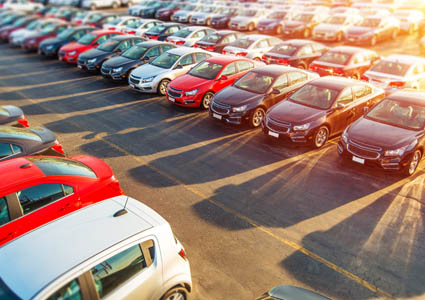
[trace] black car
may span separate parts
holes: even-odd
[[[319,78],[317,74],[295,68],[277,65],[267,65],[250,71],[232,85],[225,88],[214,95],[210,108],[210,116],[215,119],[219,120],[232,124],[240,124],[247,122],[252,127],[257,127],[261,125],[264,116],[266,112],[270,107],[284,99],[296,90],[306,83],[314,79]]]
[[[199,41],[195,43],[193,47],[197,47],[201,48],[205,50],[219,53],[227,46],[234,41],[244,36],[244,34],[236,31],[228,30],[220,30],[222,31],[217,31],[209,34],[204,37]]]
[[[99,71],[104,61],[125,51],[134,45],[146,41],[143,38],[130,35],[116,35],[103,43],[96,48],[86,51],[79,55],[77,65],[80,69],[84,69],[90,71]]]
[[[229,28],[230,19],[237,15],[237,8],[232,8],[228,7],[230,8],[226,8],[219,14],[214,15],[211,19],[211,27],[216,28]]]
[[[57,140],[55,134],[51,131],[44,127],[28,128],[18,128],[10,126],[0,126],[0,161],[12,158],[30,155],[46,155],[65,156],[62,147]]]
[[[265,63],[270,64],[279,64],[288,65],[299,68],[303,69],[307,69],[311,62],[312,62],[321,56],[325,52],[328,50],[328,47],[320,43],[312,41],[306,40],[299,40],[295,39],[285,41],[275,46],[268,52],[263,55],[262,59]]]
[[[399,21],[395,17],[389,16],[382,17],[376,16],[371,16],[364,19],[361,24],[352,27],[348,29],[345,35],[345,42],[349,44],[368,44],[371,46],[375,46],[377,42],[382,41],[387,39],[391,39],[395,40],[400,32],[400,25]]]
[[[184,27],[184,25],[177,23],[162,23],[158,25],[153,27],[146,32],[142,35],[146,38],[161,41],[165,41],[165,39],[169,36],[170,36]]]
[[[4,106],[0,106],[0,125],[13,124],[13,126],[28,127],[29,125],[28,121],[27,120],[24,115],[23,111],[18,107],[10,105],[6,105]]]
[[[56,56],[60,48],[64,45],[70,42],[76,41],[84,35],[89,32],[95,30],[95,27],[85,26],[81,26],[79,27],[75,27],[69,28],[62,32],[56,37],[47,39],[41,42],[39,45],[38,53],[42,55],[51,56]]]
[[[139,66],[149,62],[156,57],[170,49],[177,47],[170,43],[163,42],[157,41],[147,41],[135,45],[118,56],[113,57],[109,59],[102,64],[101,73],[105,79],[106,78],[116,80],[123,80],[127,81],[128,76],[133,69]]]

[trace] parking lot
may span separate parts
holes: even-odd
[[[126,85],[109,82],[98,75],[88,74],[72,66],[0,44],[0,103],[21,106],[32,126],[43,125],[55,132],[68,155],[89,154],[103,159],[112,167],[124,190],[128,195],[142,201],[166,218],[185,247],[191,264],[194,286],[193,299],[253,299],[277,284],[286,283],[313,289],[334,299],[423,299],[425,266],[424,196],[423,192],[425,176],[422,164],[415,177],[404,179],[400,176],[374,170],[365,170],[360,166],[340,163],[334,139],[320,150],[275,143],[265,138],[261,131],[225,125],[211,120],[207,112],[197,109],[186,109],[174,106],[161,97],[133,92]],[[374,49],[381,55],[396,53],[419,55],[415,37],[402,37],[397,40],[377,45]]]

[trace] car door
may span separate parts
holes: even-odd
[[[4,142],[0,142],[0,161],[8,159],[10,159],[19,155],[23,152],[23,147],[14,143]]]
[[[216,93],[217,92],[230,85],[238,78],[238,71],[237,67],[236,62],[234,62],[229,64],[218,74],[214,83],[213,89]],[[224,76],[228,79],[224,80],[219,78],[224,78]]]
[[[353,94],[354,98],[354,103],[355,107],[354,108],[355,116],[353,122],[362,116],[363,116],[366,107],[369,109],[382,99],[383,99],[384,95],[380,96],[381,97],[376,97],[373,95],[372,90],[368,85],[362,84],[361,85],[357,85],[352,87]]]
[[[355,120],[356,115],[355,104],[353,100],[353,95],[351,87],[346,87],[340,94],[332,107],[329,112],[328,118],[330,125],[331,123],[331,128],[332,134],[336,134],[341,132],[350,124]]]
[[[264,99],[264,103],[266,107],[267,110],[272,106],[277,103],[284,99],[289,90],[288,78],[286,73],[281,75],[274,81],[274,82],[271,87],[271,89]],[[275,93],[274,91],[279,91],[279,93]]]
[[[155,58],[160,55],[160,48],[159,46],[155,46],[151,48],[145,53],[145,54],[138,64],[138,65],[146,63],[151,61]]]
[[[121,42],[116,48],[114,52],[118,54],[121,53],[122,53],[128,49],[132,46],[132,41],[130,40],[125,40]]]

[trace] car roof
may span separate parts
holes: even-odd
[[[42,127],[26,128],[19,128],[11,126],[3,125],[1,126],[0,127],[0,138],[5,139],[14,139],[29,140],[39,142],[43,141],[41,140],[39,133],[38,135],[36,129],[42,130],[43,128]]]
[[[13,265],[13,268],[0,268],[0,277],[7,286],[21,298],[28,299],[34,296],[44,288],[65,273],[77,267],[82,263],[125,240],[151,228],[168,224],[163,218],[150,208],[136,200],[125,196],[120,196],[102,201],[74,212],[38,228],[14,240],[0,248],[0,265]],[[116,217],[112,217],[118,210],[122,209],[127,199],[126,214]],[[34,259],[34,255],[29,255],[29,251],[36,254],[37,259]]]
[[[287,300],[330,300],[330,298],[324,296],[314,292],[299,287],[286,285],[280,285],[273,288],[268,292],[270,296],[274,297],[278,299]]]
[[[371,50],[367,49],[358,47],[348,46],[338,46],[327,50],[330,52],[340,52],[350,54],[354,54],[362,52],[374,52]]]
[[[199,52],[212,54],[210,52],[204,51],[200,49],[187,47],[185,46],[181,46],[183,47],[179,47],[168,50],[167,52],[170,53],[178,55],[182,55],[190,53],[195,53]]]
[[[225,64],[227,64],[236,61],[252,61],[246,58],[234,56],[226,55],[219,55],[217,56],[213,56],[209,58],[206,59],[206,61],[208,61],[212,63]]]
[[[174,44],[166,42],[154,40],[149,40],[147,41],[142,42],[135,44],[138,46],[149,47],[149,48],[154,46],[161,45],[168,45],[175,46]]]
[[[336,76],[325,76],[316,79],[310,82],[312,84],[316,86],[329,87],[333,87],[331,88],[341,90],[347,87],[361,84],[362,85],[369,85],[365,82],[364,82],[349,78]]]
[[[214,33],[218,35],[222,36],[230,34],[237,33],[237,31],[231,30],[218,30],[220,31],[212,32],[213,33]]]
[[[290,39],[292,40],[287,40],[282,42],[281,44],[287,44],[295,46],[301,46],[313,44],[320,44],[320,43],[313,41],[309,40],[295,39]]]
[[[412,65],[412,64],[420,61],[425,63],[425,58],[420,57],[416,56],[409,55],[395,54],[396,55],[391,55],[382,59],[383,60],[387,61],[391,61],[398,62],[410,65]]]
[[[408,102],[422,106],[425,106],[425,90],[409,89],[405,89],[398,91],[386,97],[388,99],[405,101]]]
[[[252,70],[251,71],[268,75],[277,76],[282,74],[286,72],[292,71],[296,71],[305,72],[304,70],[298,69],[293,67],[280,65],[275,64],[271,64],[269,65],[258,67]]]
[[[95,30],[90,33],[96,35],[101,35],[113,33],[121,34],[123,33],[113,30],[105,30],[101,29],[99,30]]]
[[[45,174],[38,167],[31,163],[31,167],[21,167],[31,162],[29,160],[23,157],[19,157],[21,158],[16,158],[7,160],[0,162],[0,191],[6,190],[12,186],[15,186],[30,182],[36,179],[44,178]]]

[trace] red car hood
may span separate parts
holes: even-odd
[[[204,85],[210,84],[213,81],[197,77],[187,74],[184,75],[180,76],[173,80],[170,84],[170,86],[176,89],[187,91],[193,90],[200,87]]]
[[[78,53],[94,48],[90,45],[86,45],[80,44],[76,42],[72,42],[65,45],[60,49],[63,51],[68,52],[75,51],[80,52]]]

